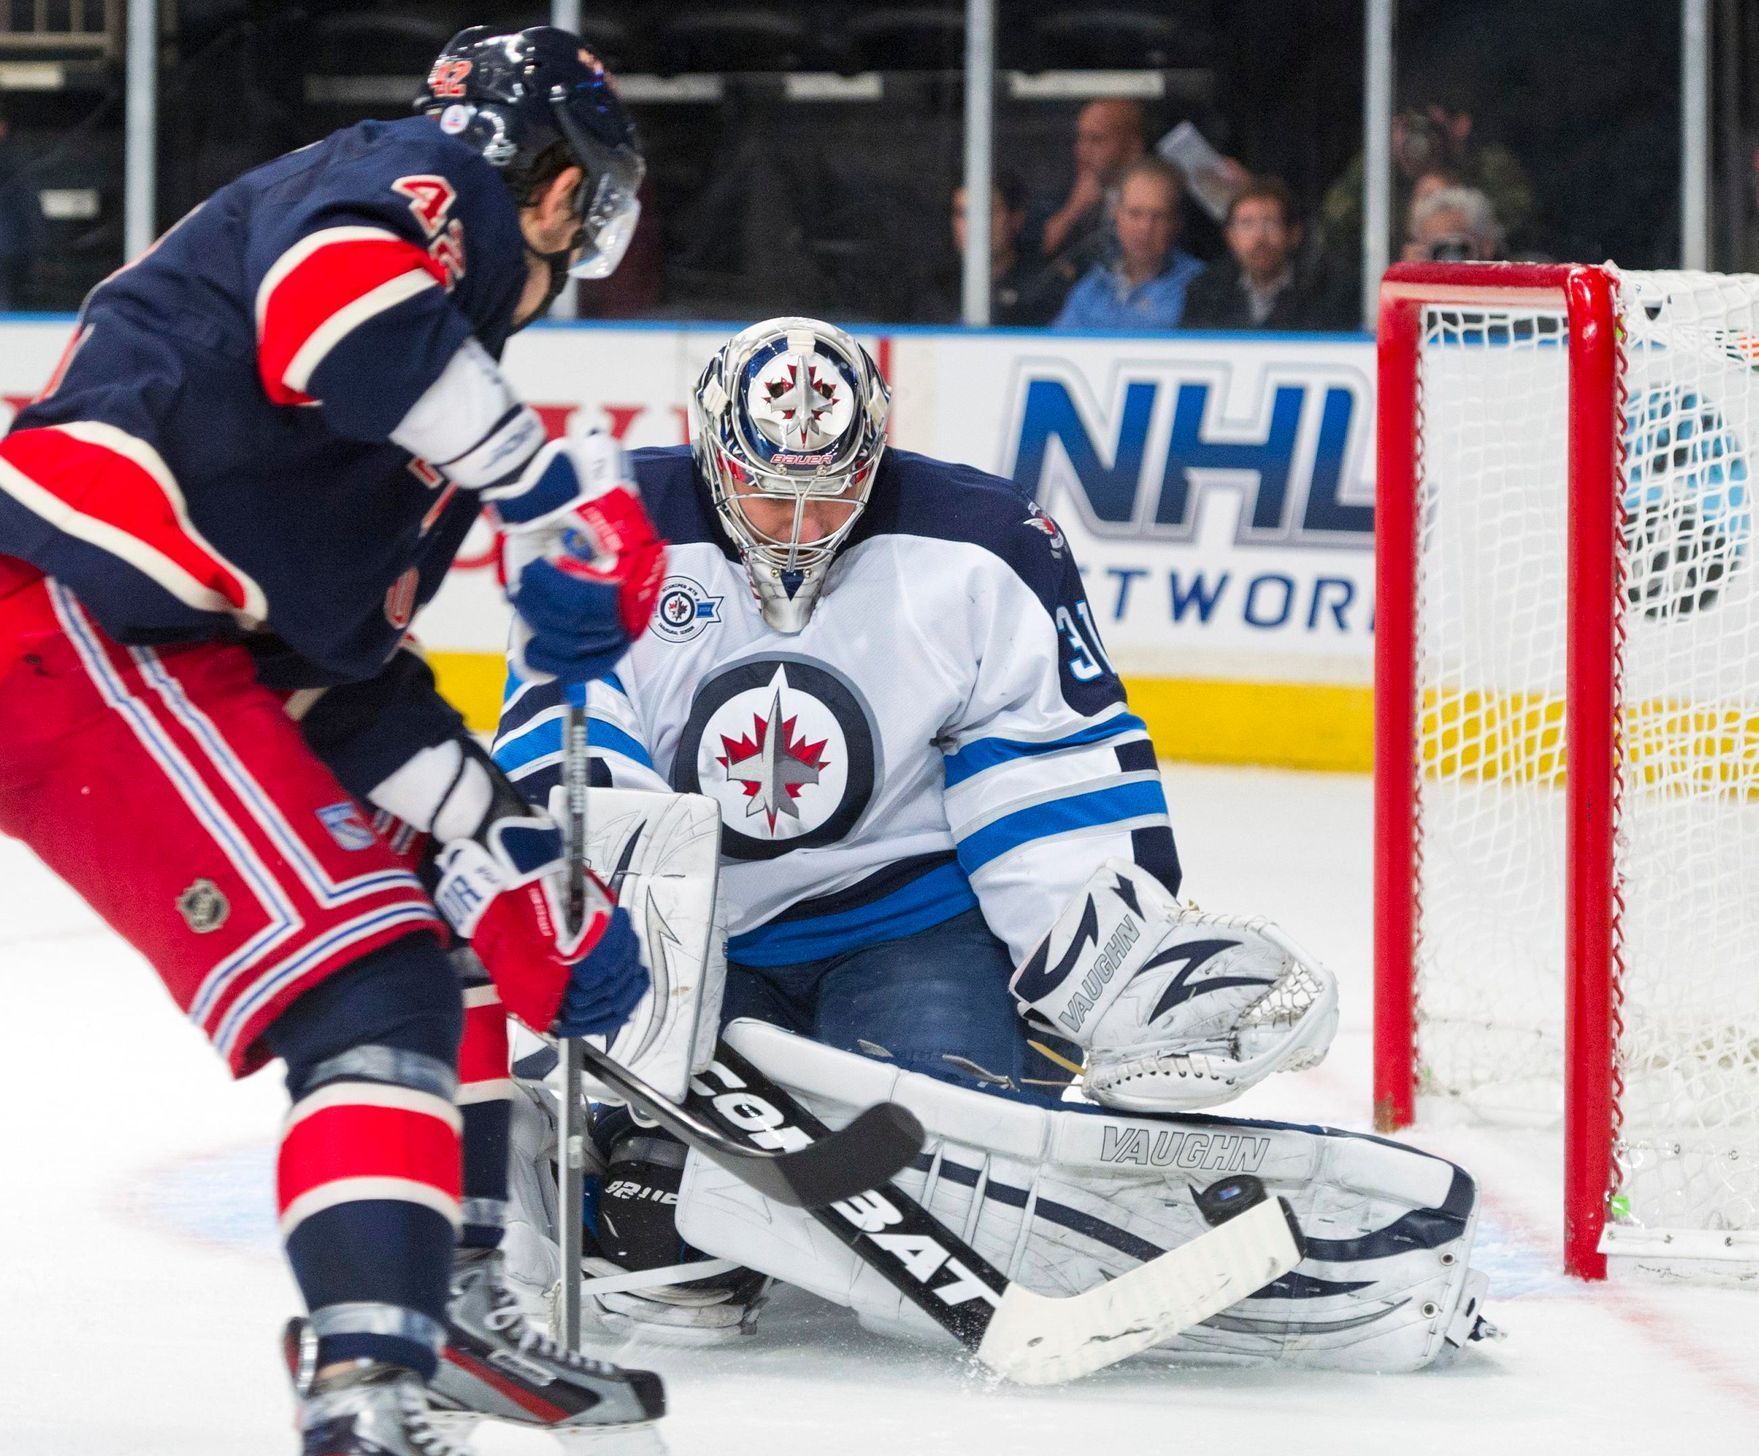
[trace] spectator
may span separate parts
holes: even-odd
[[[0,312],[18,310],[25,305],[35,251],[40,243],[44,225],[37,193],[31,181],[28,165],[15,144],[8,139],[9,123],[0,116]]]
[[[1456,185],[1433,191],[1411,209],[1408,236],[1403,255],[1407,261],[1485,261],[1499,257],[1504,236],[1488,198],[1480,190]]]
[[[1229,329],[1299,330],[1332,327],[1336,323],[1315,279],[1302,270],[1300,254],[1303,230],[1290,189],[1280,178],[1252,179],[1231,201],[1223,229],[1230,256],[1208,266],[1189,288],[1183,326]]]
[[[1477,189],[1488,198],[1503,228],[1525,241],[1535,210],[1533,186],[1524,165],[1507,147],[1475,137],[1473,115],[1458,105],[1430,104],[1398,112],[1392,120],[1391,141],[1394,192],[1389,247],[1395,254],[1400,246],[1400,220],[1408,218],[1419,184],[1432,187],[1440,180]],[[1324,195],[1320,218],[1328,271],[1342,283],[1360,272],[1362,252],[1362,216],[1365,174],[1362,154],[1358,153]]]
[[[1071,280],[1107,250],[1117,191],[1125,172],[1147,152],[1145,114],[1141,102],[1120,98],[1107,98],[1091,101],[1079,112],[1074,149],[1075,179],[1066,200],[1044,223],[1041,242],[1042,255],[1059,263]]]
[[[1043,326],[1055,318],[1069,287],[1051,265],[1027,259],[1020,249],[1020,237],[1026,221],[1026,193],[1022,181],[1014,172],[998,172],[992,196],[990,231],[991,280],[991,323],[1003,326]],[[951,225],[956,249],[962,259],[966,246],[966,190],[961,186],[953,192]]]
[[[1454,169],[1439,166],[1418,175],[1411,184],[1410,204],[1407,210],[1407,236],[1410,229],[1410,213],[1433,193],[1448,188],[1468,185],[1464,176]]]
[[[1126,170],[1121,183],[1115,221],[1118,255],[1114,261],[1095,263],[1071,292],[1053,326],[1065,329],[1144,329],[1177,327],[1183,314],[1187,286],[1203,268],[1198,260],[1176,247],[1182,186],[1178,171],[1157,157],[1141,157]]]

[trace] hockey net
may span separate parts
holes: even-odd
[[[1451,1099],[1486,1117],[1526,1123],[1564,1120],[1566,1264],[1577,1274],[1603,1275],[1605,1253],[1759,1259],[1759,585],[1748,452],[1759,440],[1759,278],[1559,266],[1420,264],[1390,271],[1382,302],[1377,634],[1377,1119],[1386,1128],[1410,1122],[1416,1094]]]

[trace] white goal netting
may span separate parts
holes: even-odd
[[[1754,540],[1753,451],[1759,444],[1759,278],[1627,273],[1619,276],[1623,365],[1622,499],[1624,592],[1611,640],[1622,645],[1615,762],[1617,895],[1607,909],[1620,968],[1615,968],[1615,1116],[1613,1229],[1646,1241],[1677,1234],[1710,1253],[1708,1234],[1759,1233],[1759,541]],[[1485,1115],[1524,1122],[1556,1120],[1562,1108],[1568,546],[1568,323],[1562,311],[1446,306],[1422,311],[1417,572],[1419,820],[1417,1043],[1420,1093],[1458,1098]]]

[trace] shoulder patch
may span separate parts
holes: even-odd
[[[1047,539],[1053,556],[1061,559],[1067,547],[1066,539],[1055,521],[1034,501],[1028,500],[1027,505],[1028,513],[1022,525],[1041,534]]]

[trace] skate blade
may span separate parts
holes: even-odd
[[[432,1410],[427,1419],[448,1439],[470,1448],[478,1456],[540,1456],[551,1452],[558,1456],[668,1456],[666,1446],[655,1422],[589,1426],[551,1426],[503,1420],[473,1412]]]

